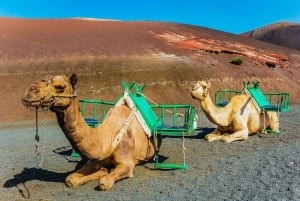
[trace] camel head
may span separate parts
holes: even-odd
[[[208,89],[210,88],[211,84],[208,82],[202,81],[198,81],[193,87],[191,93],[192,97],[196,99],[202,100],[206,99],[205,98],[208,94]]]
[[[43,109],[50,109],[55,112],[63,110],[69,106],[71,102],[76,96],[74,93],[75,91],[74,87],[77,81],[77,77],[76,74],[73,74],[69,77],[64,75],[54,76],[48,76],[38,82],[34,83],[26,90],[24,95],[22,99],[22,102],[24,106],[37,108],[41,107]]]

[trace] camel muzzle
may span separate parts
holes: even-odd
[[[22,98],[22,100],[21,100],[23,105],[27,107],[36,107],[34,108],[39,107],[41,106],[41,100],[35,100],[31,101],[33,100],[28,100],[24,98]]]

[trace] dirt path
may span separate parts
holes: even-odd
[[[208,143],[203,138],[204,134],[214,126],[201,116],[200,121],[201,128],[190,136],[185,138],[186,156],[186,162],[189,166],[188,170],[179,170],[169,171],[153,170],[153,164],[149,163],[135,168],[133,179],[125,179],[115,184],[111,191],[103,192],[96,190],[97,182],[91,182],[79,188],[67,188],[63,182],[65,178],[78,164],[79,159],[69,157],[71,150],[68,142],[54,121],[49,121],[46,130],[40,128],[41,142],[39,159],[34,158],[34,137],[35,133],[33,121],[4,124],[0,125],[0,145],[1,149],[0,158],[0,187],[0,200],[85,200],[131,200],[182,200],[287,200],[300,200],[300,105],[292,106],[290,113],[281,113],[281,135],[272,134],[251,136],[247,141],[237,142],[229,144],[218,142]],[[165,138],[160,154],[162,158],[167,157],[166,162],[183,163],[182,138]],[[37,168],[40,163],[41,168]]]

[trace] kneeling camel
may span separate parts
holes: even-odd
[[[276,112],[266,112],[266,114],[262,113],[257,109],[249,95],[244,93],[239,95],[233,96],[229,103],[224,107],[219,108],[215,106],[209,94],[210,83],[203,81],[198,81],[193,87],[191,93],[192,97],[199,100],[202,109],[209,120],[218,126],[212,133],[206,135],[205,138],[209,142],[217,140],[221,140],[228,143],[238,140],[246,140],[249,135],[255,134],[261,132],[264,128],[264,126],[269,127],[271,130],[278,131],[278,117]]]
[[[22,99],[23,104],[30,107],[39,108],[37,107],[47,108],[56,113],[57,121],[63,132],[75,150],[89,159],[84,166],[68,176],[65,183],[70,187],[76,187],[93,180],[98,180],[100,189],[105,191],[111,189],[115,182],[128,177],[133,177],[133,171],[135,166],[145,162],[154,157],[155,153],[155,147],[151,139],[145,133],[135,116],[133,111],[126,105],[117,106],[110,110],[102,124],[95,128],[89,127],[81,115],[78,98],[75,93],[75,86],[77,82],[77,76],[74,74],[69,77],[63,75],[46,77],[44,80],[32,84],[26,91]]]

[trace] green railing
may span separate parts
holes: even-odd
[[[223,107],[230,101],[232,97],[236,95],[241,93],[240,91],[236,90],[219,90],[221,91],[216,91],[215,96],[215,105],[218,107]]]
[[[195,107],[191,105],[183,104],[176,104],[172,105],[168,104],[164,104],[160,105],[150,105],[153,110],[157,115],[162,125],[156,128],[157,132],[160,134],[170,136],[184,135],[188,135],[193,132],[195,128],[194,127]]]
[[[164,104],[160,105],[150,105],[151,108],[157,116],[160,122],[159,126],[154,129],[159,134],[172,136],[181,135],[187,135],[193,132],[195,128],[194,129],[193,125],[195,114],[195,107],[191,105],[183,104],[178,104],[174,105],[168,104]],[[80,100],[82,107],[81,113],[88,125],[92,127],[96,127],[103,122],[106,116],[109,109],[114,107],[115,103],[107,101],[97,100],[83,99],[85,100]]]
[[[99,124],[101,124],[106,116],[109,109],[113,107],[114,107],[115,103],[113,102],[99,100],[83,99],[84,100],[80,100],[80,101],[82,105],[81,111],[82,115],[89,126],[94,127],[95,127]]]
[[[279,111],[281,112],[285,112],[290,111],[290,94],[285,92],[281,93],[273,92],[275,93],[265,93],[263,94],[267,97],[266,98],[270,104],[271,105],[275,105],[279,107]]]
[[[132,102],[132,103],[137,109],[141,116],[140,118],[143,119],[144,123],[146,123],[147,126],[150,131],[149,134],[153,133],[157,126],[158,126],[162,125],[157,116],[153,111],[148,102],[146,98],[142,93],[143,88],[144,90],[145,85],[143,84],[139,86],[137,83],[133,82],[127,85],[123,80],[120,85],[124,88],[124,92],[116,103],[118,106],[118,103],[123,97],[131,99],[127,101]],[[130,103],[126,103],[129,104],[130,106]]]
[[[290,110],[290,94],[285,92],[281,92],[263,93],[262,92],[259,87],[259,83],[257,82],[253,82],[253,87],[248,87],[249,83],[244,83],[245,87],[243,92],[249,92],[248,94],[253,98],[259,108],[264,111],[273,111],[286,112]],[[220,90],[222,91],[217,91],[215,94],[215,105],[218,107],[224,107],[230,101],[232,97],[241,93],[241,91],[237,90]]]

